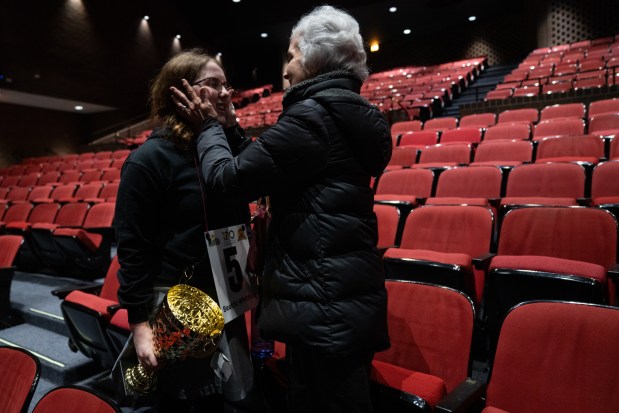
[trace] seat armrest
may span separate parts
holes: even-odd
[[[582,197],[584,198],[577,198],[576,200],[579,206],[590,206],[591,204],[591,198],[586,198]]]
[[[73,286],[69,286],[61,287],[51,291],[51,294],[59,298],[59,299],[63,299],[69,294],[73,291],[79,290],[83,292],[96,294],[100,291],[102,287],[102,283],[89,283],[91,284],[86,284]]]
[[[472,404],[480,400],[485,391],[486,387],[481,381],[470,378],[467,378],[448,394],[439,401],[434,410],[435,413],[455,413],[466,412]]]
[[[118,310],[122,308],[120,304],[115,304],[107,307],[107,310],[110,315],[114,315]]]
[[[619,283],[619,264],[614,264],[608,271],[607,273],[609,278],[611,278],[615,284]]]
[[[487,253],[480,256],[472,258],[472,262],[475,268],[479,270],[483,270],[486,271],[489,267],[491,259],[497,254],[491,253]]]

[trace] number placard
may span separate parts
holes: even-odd
[[[218,297],[219,304],[223,311],[224,319],[226,323],[236,318],[257,305],[258,299],[257,292],[252,289],[247,275],[245,271],[249,244],[245,225],[241,224],[236,226],[209,231],[205,234],[208,252]]]

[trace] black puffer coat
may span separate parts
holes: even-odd
[[[232,156],[221,128],[214,120],[207,121],[197,142],[205,179],[210,188],[241,194],[249,201],[264,195],[271,195],[272,215],[263,286],[262,314],[259,323],[262,335],[291,344],[308,346],[329,356],[345,356],[362,352],[383,350],[389,346],[386,321],[387,301],[382,263],[376,248],[377,238],[377,224],[373,209],[373,193],[369,185],[370,177],[381,172],[391,157],[391,139],[388,124],[377,109],[358,95],[362,82],[347,72],[333,72],[299,83],[288,90],[283,99],[284,110],[277,123],[236,157]]]

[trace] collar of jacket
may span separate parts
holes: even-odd
[[[283,107],[285,108],[296,102],[310,98],[320,91],[327,89],[342,89],[349,90],[358,94],[361,90],[362,82],[358,77],[347,71],[338,70],[322,74],[317,76],[303,81],[287,89],[283,96]]]

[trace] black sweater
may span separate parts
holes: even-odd
[[[146,322],[152,310],[153,287],[158,286],[168,287],[178,283],[184,269],[198,263],[196,271],[189,283],[200,288],[216,300],[213,278],[210,269],[204,237],[204,212],[198,172],[191,151],[180,150],[167,138],[168,130],[157,130],[144,144],[131,153],[123,165],[117,199],[115,220],[120,268],[118,274],[120,285],[118,296],[120,304],[127,309],[130,323]],[[248,217],[247,203],[241,204],[223,194],[206,192],[206,207],[210,230],[247,221]],[[231,129],[226,131],[232,146],[236,152],[247,143],[239,130]]]

